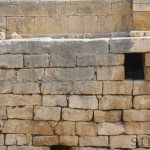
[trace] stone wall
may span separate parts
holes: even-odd
[[[83,34],[87,33],[94,34],[104,33],[119,32],[124,32],[132,30],[132,4],[131,0],[89,0],[30,0],[6,0],[0,0],[0,27],[6,29],[8,37],[12,32],[16,32],[25,36],[34,35],[34,36],[47,35],[53,35]]]
[[[49,39],[51,38],[12,40],[0,41],[0,132],[0,150],[49,150],[51,145],[63,145],[70,146],[72,150],[90,150],[125,149],[131,150],[134,149],[145,150],[150,148],[148,141],[150,133],[150,81],[149,75],[150,69],[150,37],[145,38],[132,38],[80,39]],[[145,76],[145,80],[125,80],[124,57],[124,53],[138,53],[143,53],[144,58]]]

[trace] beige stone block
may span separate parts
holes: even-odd
[[[96,123],[90,122],[77,122],[76,125],[76,135],[83,136],[96,136],[98,132],[98,128]]]
[[[123,117],[124,121],[143,121],[141,122],[146,121],[150,121],[150,111],[148,110],[137,110],[131,109],[133,110],[124,110],[123,113]]]
[[[4,135],[2,134],[0,134],[0,145],[4,145]]]
[[[144,36],[144,31],[130,31],[130,37],[140,37]]]
[[[117,123],[99,123],[98,126],[98,135],[119,135],[124,133],[124,127],[123,123],[119,122]]]
[[[149,142],[150,136],[148,135],[138,135],[137,138],[137,142],[139,147],[149,148]]]
[[[35,94],[38,93],[36,94],[40,93],[40,88],[38,83],[33,83],[30,82],[26,83],[15,83],[13,86],[13,93],[16,94]]]
[[[59,121],[60,119],[61,108],[59,107],[49,107],[39,106],[35,106],[34,109],[34,120],[50,120]]]
[[[97,122],[119,122],[121,119],[121,111],[94,111],[94,121]]]
[[[112,12],[111,3],[106,3],[108,2],[104,3],[106,2],[97,4],[98,1],[95,0],[95,4],[93,4],[94,9],[93,10],[93,14],[97,15],[104,14],[112,14]],[[92,1],[93,0],[91,0],[91,1]]]
[[[0,146],[0,149],[3,150],[7,150],[7,146]]]
[[[5,141],[6,145],[31,145],[32,143],[32,136],[28,134],[27,135],[23,134],[6,134],[6,138]]]
[[[10,31],[7,33],[17,32],[15,33],[24,34],[34,34],[34,18],[32,17],[7,17],[7,29]]]
[[[0,94],[7,94],[12,93],[12,86],[10,82],[0,82]]]
[[[150,134],[150,122],[126,122],[125,125],[125,133],[128,134]]]
[[[150,67],[147,67],[145,68],[144,69],[145,80],[150,80]]]
[[[80,33],[82,34],[84,31],[84,21],[83,17],[79,16],[69,16],[69,32],[70,34],[77,33],[75,34]]]
[[[63,120],[74,121],[91,121],[92,120],[93,112],[92,110],[79,110],[75,109],[63,108],[62,111],[62,118]]]
[[[33,139],[33,145],[40,145],[38,146],[42,145],[40,146],[49,145],[58,145],[59,143],[59,137],[57,136],[34,136]]]
[[[106,81],[105,80],[104,85],[103,89],[104,87],[103,93],[106,94],[127,94],[128,95],[132,93],[133,86],[133,82],[131,81],[121,81],[123,82],[119,81]]]
[[[53,17],[57,16],[58,14],[58,6],[56,5],[52,5],[50,4],[46,5],[48,4],[44,5],[40,5],[41,9],[41,10],[40,14],[41,12],[40,16]],[[55,0],[51,0],[52,3],[56,1]],[[49,0],[44,0],[44,3],[47,3],[45,2]],[[41,1],[43,0],[39,0]]]
[[[73,87],[73,93],[76,94],[88,94],[86,95],[93,94],[102,94],[102,82],[98,81],[77,81],[79,82],[74,82]]]
[[[7,107],[0,107],[0,119],[7,119],[6,108]]]
[[[53,132],[48,122],[43,121],[39,121],[23,120],[7,120],[6,122],[5,120],[4,128],[3,126],[2,133],[12,133],[27,134],[36,134],[40,135],[38,134],[42,135],[46,134],[47,135],[53,135]]]
[[[46,33],[53,34],[68,34],[69,30],[68,23],[68,17],[60,17],[48,18],[47,16],[46,21]]]
[[[17,107],[7,107],[7,112],[8,118],[15,119],[32,119],[33,115],[33,107],[31,106],[19,106]]]
[[[143,56],[146,56],[144,58],[145,62],[145,66],[150,66],[150,53],[147,53]]]
[[[97,147],[98,146],[100,147],[105,146],[103,147],[107,146],[108,146],[108,137],[106,136],[97,136],[93,137],[85,136],[84,137],[80,137],[79,140],[79,146],[96,146]]]
[[[3,32],[0,32],[0,40],[5,40],[6,38],[6,36],[5,31],[1,31]]]
[[[98,30],[97,27],[98,29],[97,16],[84,16],[84,33],[93,33],[91,34],[97,33]]]
[[[97,70],[97,80],[124,80],[125,76],[125,71],[123,66],[117,66],[113,67],[98,67]]]
[[[136,148],[136,136],[134,135],[120,135],[118,136],[110,136],[110,147],[113,148]],[[134,140],[135,140],[135,143],[131,142]]]
[[[46,18],[44,17],[36,17],[35,20],[35,34],[46,34]]]
[[[67,99],[65,95],[45,95],[44,94],[43,99],[42,105],[45,106],[59,106],[63,107],[67,106]]]
[[[20,69],[19,71],[18,69],[17,75],[17,79],[21,81],[25,81],[32,82],[42,80],[42,79],[44,75],[44,69]]]
[[[117,96],[113,95],[115,96],[107,95],[109,96],[103,96],[103,97],[99,99],[99,109],[102,110],[107,110],[122,109],[128,109],[132,108],[132,97],[130,96]]]
[[[41,105],[42,101],[41,103],[42,99],[40,95],[31,95],[33,96],[25,95],[18,95],[6,94],[4,95],[0,95],[0,106],[25,106],[23,105],[27,106],[40,105]]]
[[[75,135],[75,123],[73,122],[62,121],[58,123],[58,124],[55,128],[55,132],[57,135],[68,136],[66,135],[70,136]]]
[[[49,147],[39,146],[8,146],[8,150],[49,150]]]
[[[134,109],[150,109],[150,99],[149,101],[150,97],[149,95],[144,95],[142,96],[135,96],[133,100],[133,105]]]
[[[6,28],[6,18],[4,17],[0,17],[0,30],[3,29],[5,30]],[[2,7],[2,6],[1,5],[1,7]]]
[[[78,136],[60,136],[60,144],[70,146],[77,146],[78,144]]]
[[[70,96],[69,99],[69,107],[72,108],[89,109],[98,109],[98,101],[96,97],[97,96]]]

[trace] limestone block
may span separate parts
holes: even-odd
[[[125,76],[124,78],[125,74],[125,71],[123,66],[117,66],[113,67],[98,67],[97,70],[97,80],[124,80]]]
[[[37,146],[8,146],[8,150],[49,150],[49,147]]]
[[[67,106],[67,99],[65,95],[45,95],[44,94],[43,99],[42,105],[45,106],[59,106],[63,107]]]
[[[119,81],[105,81],[104,84],[104,89],[103,93],[106,94],[131,94],[132,92],[133,87],[131,86],[133,86],[133,82],[131,81],[121,81],[123,82]]]
[[[142,96],[135,96],[134,100],[133,98],[133,103],[134,109],[150,109],[150,100],[149,102],[150,96],[148,95],[144,95]]]
[[[99,99],[99,109],[102,110],[106,110],[121,109],[128,109],[132,108],[132,97],[130,96],[117,96],[113,95],[115,96],[107,95],[109,96],[103,96],[103,97]]]
[[[12,93],[12,86],[10,82],[0,82],[0,94],[7,94]]]
[[[0,68],[23,68],[23,56],[21,55],[0,55]]]
[[[89,67],[87,68],[54,68],[46,69],[45,72],[45,77],[44,79],[52,81],[51,80],[65,81],[68,80],[66,81],[82,80],[92,80],[94,77],[94,69],[93,67]]]
[[[38,146],[42,145],[40,146],[49,145],[58,145],[59,144],[59,140],[58,136],[37,136],[33,137],[33,145],[40,145]]]
[[[35,33],[38,34],[46,34],[46,18],[44,17],[35,17]]]
[[[130,37],[143,37],[144,35],[144,31],[130,31]]]
[[[53,132],[49,124],[48,123],[48,122],[43,121],[39,121],[23,120],[7,120],[7,122],[6,120],[3,128],[2,131],[4,133],[16,133],[23,134],[21,133],[26,134],[36,134],[40,135],[38,134],[42,135],[46,134],[47,135],[53,135]]]
[[[117,122],[121,120],[121,111],[94,111],[94,121],[97,122]]]
[[[70,146],[77,146],[78,144],[78,137],[76,136],[60,136],[60,144]]]
[[[0,35],[0,40],[5,40],[6,38],[5,32],[2,32],[1,30]]]
[[[90,122],[77,122],[76,125],[76,135],[83,136],[96,136],[98,131],[98,128],[96,123]]]
[[[110,147],[113,148],[136,148],[136,136],[134,135],[119,135],[117,136],[110,136]],[[132,140],[135,140],[135,143],[132,143]]]
[[[102,94],[102,82],[98,81],[77,81],[79,82],[74,82],[73,87],[73,93],[76,94],[88,94],[86,95],[93,94]]]
[[[145,57],[145,66],[150,66],[150,54],[148,53],[146,53],[144,59]]]
[[[15,119],[13,118],[18,119],[32,119],[33,115],[33,107],[31,106],[24,106],[22,107],[7,107],[7,112],[8,118]]]
[[[55,131],[56,135],[68,136],[72,136],[75,135],[75,123],[73,122],[61,121],[61,123],[60,121],[56,127],[55,126]]]
[[[12,69],[6,70],[0,69],[0,81],[4,81],[11,80],[15,75],[14,70]]]
[[[13,93],[16,94],[36,94],[40,93],[40,88],[38,83],[33,83],[30,82],[26,83],[15,83],[13,86]]]
[[[123,123],[119,122],[117,123],[99,123],[98,126],[98,135],[119,135],[124,133],[124,127]]]
[[[75,109],[63,108],[62,111],[62,118],[63,120],[74,121],[91,121],[92,120],[93,112],[92,110],[79,110]]]
[[[49,65],[49,55],[45,54],[41,55],[25,55],[24,58],[25,67],[35,67],[33,68],[40,67],[48,67]]]
[[[41,105],[42,101],[42,99],[40,95],[31,95],[33,96],[25,95],[18,95],[6,94],[4,95],[0,95],[0,106],[25,106],[23,105],[27,106],[40,105]]]
[[[145,80],[147,81],[148,80],[149,82],[150,78],[150,67],[145,67],[144,70]]]
[[[7,119],[6,108],[7,107],[0,107],[0,119]]]
[[[46,94],[67,94],[71,92],[72,88],[72,86],[70,82],[66,82],[52,81],[54,82],[43,83],[41,87],[41,93]]]
[[[148,135],[138,135],[137,138],[138,146],[141,147],[148,148],[149,146],[149,140],[150,136]]]
[[[98,109],[98,101],[96,97],[97,96],[70,96],[69,99],[69,107],[72,108],[89,109]]]
[[[60,116],[61,108],[59,107],[49,107],[39,106],[35,106],[34,109],[34,120],[50,120],[59,121],[60,120]]]

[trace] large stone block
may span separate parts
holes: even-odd
[[[84,94],[88,94],[86,95],[93,94],[102,94],[102,82],[98,81],[77,81],[79,82],[74,82],[73,87],[73,94],[81,94],[79,95]]]
[[[0,82],[0,94],[8,94],[12,93],[12,84],[9,82]]]
[[[49,147],[39,146],[8,146],[8,150],[49,150]]]
[[[91,121],[92,120],[93,112],[92,110],[79,110],[75,109],[63,108],[62,111],[62,118],[63,120],[74,121]]]
[[[102,110],[106,110],[121,109],[128,109],[132,108],[132,97],[130,96],[117,96],[113,95],[115,96],[107,95],[109,96],[104,96],[99,98],[99,109]]]
[[[7,107],[0,107],[0,119],[7,119],[6,108]]]
[[[50,120],[59,121],[60,119],[61,108],[59,107],[49,107],[39,106],[35,106],[34,109],[34,120]]]
[[[89,109],[98,109],[98,101],[96,97],[97,96],[70,96],[69,99],[69,107],[72,108]]]
[[[77,146],[78,144],[78,136],[60,136],[60,144],[70,146]]]
[[[0,145],[4,145],[4,135],[2,134],[0,134]]]
[[[145,66],[150,66],[150,53],[146,53],[144,56],[145,64]]]
[[[3,126],[2,133],[16,133],[23,134],[21,133],[26,134],[36,134],[40,135],[38,134],[42,135],[46,134],[47,135],[53,135],[53,132],[48,122],[40,121],[23,120],[22,120],[7,120],[6,122],[5,120],[4,128]]]
[[[47,80],[53,80],[64,81],[68,80],[66,81],[82,80],[90,80],[94,79],[94,68],[90,67],[86,68],[56,68],[46,69],[45,72],[45,77],[43,77]]]
[[[15,73],[14,70],[8,69],[10,70],[0,70],[0,81],[7,81],[13,79],[15,77]]]
[[[0,68],[23,68],[23,56],[21,55],[0,55]]]
[[[121,111],[94,111],[94,121],[97,122],[119,122],[121,119]]]

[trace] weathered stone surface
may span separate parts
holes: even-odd
[[[76,121],[91,121],[92,120],[93,112],[92,110],[79,110],[75,109],[63,108],[62,111],[62,118],[63,120]]]
[[[150,94],[150,89],[149,91],[150,86],[150,82],[146,81],[148,82],[144,81],[138,81],[134,82],[133,96],[134,95],[139,95]]]
[[[150,121],[150,111],[148,110],[136,110],[130,109],[132,110],[124,110],[123,115],[124,122],[125,121]]]
[[[78,144],[78,136],[60,136],[60,144],[70,146],[77,146]]]
[[[125,133],[128,134],[150,134],[150,122],[126,122],[125,125]]]
[[[21,106],[19,107],[7,107],[7,112],[8,118],[15,119],[13,118],[18,119],[32,119],[33,115],[33,107],[31,106],[22,106],[24,107]]]
[[[130,31],[130,37],[143,37],[144,35],[144,31]]]
[[[10,82],[0,82],[0,94],[7,94],[12,93],[12,86]]]
[[[28,134],[27,135],[21,134],[6,134],[6,138],[5,141],[6,145],[31,145],[32,143],[32,136]]]
[[[98,109],[98,101],[96,97],[97,96],[70,96],[69,99],[69,107],[72,108],[89,109]]]
[[[98,135],[119,135],[124,133],[124,127],[123,123],[119,122],[120,123],[99,123],[98,126]]]
[[[14,71],[15,70],[10,70],[12,69],[8,70],[0,70],[0,81],[5,81],[10,80],[15,76]]]
[[[61,135],[63,136],[66,135],[64,136],[69,135],[70,136],[75,135],[75,123],[73,122],[62,121],[64,122],[59,122],[55,129],[55,133],[58,135]]]
[[[41,87],[41,93],[46,94],[69,94],[71,92],[72,88],[72,84],[70,82],[66,82],[52,81],[54,82],[43,83]]]
[[[136,148],[136,136],[134,135],[120,135],[118,136],[110,136],[110,146],[113,148]],[[131,141],[135,140],[135,143],[134,143]]]
[[[121,120],[121,111],[119,111],[115,110],[117,111],[94,111],[94,121],[97,122],[117,122]]]
[[[96,54],[94,55],[90,54],[92,55],[88,55],[78,56],[77,59],[77,65],[80,66],[103,66],[101,65],[106,66],[112,66],[123,65],[124,63],[124,55],[122,54],[106,54],[96,55]]]
[[[10,94],[6,94],[4,95],[0,95],[0,106],[24,106],[22,105],[28,106],[37,105],[41,105],[42,101],[41,103],[42,99],[40,95],[31,95],[33,96],[23,95],[24,96],[20,95],[14,95]]]
[[[149,142],[150,136],[148,135],[138,135],[137,138],[137,142],[139,147],[149,148]]]
[[[30,82],[35,81],[42,80],[42,79],[44,75],[44,69],[20,69],[19,71],[18,69],[17,75],[17,79],[20,81],[29,81]]]
[[[106,136],[99,136],[95,137],[97,136],[93,137],[86,136],[84,137],[80,137],[79,140],[79,146],[108,146],[108,137]]]
[[[40,145],[42,146],[47,145],[58,145],[59,144],[59,140],[58,136],[37,136],[33,137],[33,145],[37,145],[35,146]]]
[[[70,80],[68,81],[81,80],[92,80],[94,77],[94,68],[90,67],[86,68],[56,68],[46,69],[45,74],[45,79],[48,80],[57,80],[63,81]]]
[[[113,67],[98,67],[97,70],[97,80],[124,80],[125,73],[124,68],[123,66],[117,66]]]
[[[102,94],[102,82],[98,81],[77,81],[79,82],[74,82],[73,87],[73,93],[76,94],[89,94],[87,95],[92,94]]]
[[[132,106],[132,97],[130,96],[120,96],[114,95],[116,96],[107,95],[109,96],[103,96],[103,97],[99,99],[99,109],[102,110],[106,110],[121,109],[130,109]]]
[[[4,135],[2,134],[0,134],[0,145],[4,145]]]
[[[34,119],[37,120],[50,120],[59,121],[60,120],[60,116],[61,108],[59,107],[49,107],[39,106],[35,106],[34,109]]]
[[[26,83],[15,83],[13,86],[13,93],[16,94],[36,94],[40,93],[40,88],[38,83],[33,83],[30,82]]]
[[[67,106],[67,99],[65,95],[44,95],[43,98],[42,105],[45,106],[59,106],[63,107]]]
[[[98,132],[97,128],[98,128],[96,123],[90,122],[77,122],[76,125],[76,135],[83,136],[96,136],[97,134],[97,130]]]
[[[133,100],[133,105],[135,109],[150,109],[150,99],[149,101],[150,97],[149,95],[144,95],[142,96],[135,96],[135,98]]]
[[[20,133],[29,134],[39,134],[43,135],[44,134],[49,135],[53,135],[53,132],[49,124],[47,123],[49,122],[39,121],[23,120],[7,120],[6,122],[5,120],[4,128],[3,126],[2,133],[17,133],[22,134]]]
[[[8,146],[8,150],[49,150],[49,147],[37,146]]]
[[[24,63],[25,67],[36,67],[34,68],[39,67],[48,67],[49,65],[49,55],[47,54],[44,54],[40,55],[25,55],[24,58]]]
[[[145,67],[144,70],[145,80],[147,81],[148,80],[149,82],[150,78],[150,67]]]
[[[23,68],[23,56],[21,55],[0,55],[0,68]]]
[[[133,83],[132,81],[122,81],[124,82],[118,81],[105,81],[104,84],[104,89],[103,94],[127,94],[128,95],[132,93]]]
[[[147,53],[143,56],[145,56],[145,66],[150,66],[150,54],[148,53]]]
[[[0,119],[7,119],[6,108],[7,107],[0,107]]]

